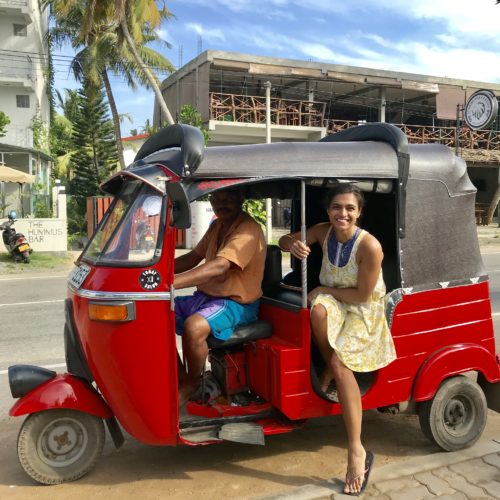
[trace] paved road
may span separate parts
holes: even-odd
[[[0,378],[10,364],[27,363],[42,365],[59,365],[64,363],[64,352],[62,340],[62,334],[64,322],[63,303],[66,293],[66,271],[42,276],[28,277],[0,276]],[[500,250],[482,254],[486,269],[490,276],[490,291],[497,340],[497,346],[500,347]]]

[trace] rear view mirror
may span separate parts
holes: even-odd
[[[188,229],[191,225],[191,213],[189,200],[183,186],[177,182],[167,183],[167,193],[172,205],[171,218],[171,225],[177,229]]]

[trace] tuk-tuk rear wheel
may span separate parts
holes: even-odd
[[[420,404],[418,409],[421,429],[428,438],[446,451],[453,451],[469,447],[477,441],[481,435],[486,424],[487,412],[487,403],[484,393],[478,384],[465,376],[459,376],[445,380],[441,385],[433,398]]]
[[[49,410],[29,415],[23,423],[18,436],[18,455],[21,465],[29,476],[39,483],[50,485],[73,481],[83,476],[93,468],[102,453],[105,437],[104,425],[100,418],[79,411],[63,409],[59,410]]]

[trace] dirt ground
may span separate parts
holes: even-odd
[[[68,499],[108,498],[112,495],[122,499],[183,499],[194,497],[207,500],[231,497],[244,499],[277,494],[293,488],[335,477],[342,478],[345,472],[345,434],[341,416],[311,420],[301,429],[289,434],[268,437],[264,447],[231,443],[194,447],[157,447],[145,446],[128,437],[122,450],[115,451],[108,437],[102,458],[94,470],[77,482],[55,486],[40,486],[33,482],[23,471],[16,457],[16,436],[21,420],[10,419],[0,430],[0,498],[16,500],[35,499]],[[399,462],[410,457],[425,457],[440,450],[426,439],[420,430],[417,417],[413,415],[398,415],[382,414],[375,410],[364,413],[364,440],[366,447],[376,454],[376,466]],[[492,439],[500,436],[500,414],[489,412],[487,428],[481,439]]]

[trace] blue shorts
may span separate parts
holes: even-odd
[[[213,336],[221,340],[226,340],[230,338],[235,328],[257,320],[260,300],[254,302],[249,304],[240,304],[230,299],[214,297],[209,296],[199,291],[195,291],[192,296],[181,296],[175,298],[176,333],[181,336],[183,330],[183,326],[186,319],[193,314],[198,314],[207,320]]]

